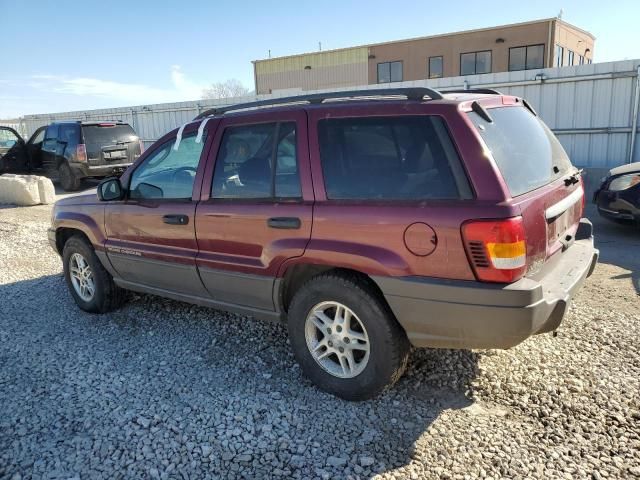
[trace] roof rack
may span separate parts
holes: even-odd
[[[354,90],[311,94],[277,98],[217,107],[205,111],[198,115],[194,120],[198,120],[203,118],[236,110],[241,110],[253,108],[262,107],[301,103],[319,104],[327,100],[347,100],[357,98],[384,97],[393,96],[404,96],[409,100],[423,100],[426,95],[431,99],[438,100],[443,98],[442,94],[436,90],[426,87],[413,87],[409,88],[398,88]]]
[[[440,93],[444,94],[455,93],[488,94],[502,95],[502,92],[494,89],[484,88],[477,88],[475,89],[455,89],[443,91]]]

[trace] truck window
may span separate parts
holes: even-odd
[[[566,174],[572,166],[571,162],[559,141],[544,123],[524,107],[501,107],[487,110],[494,122],[488,122],[474,112],[469,112],[468,115],[489,149],[513,197],[523,194],[545,185]]]
[[[403,116],[397,117],[327,119],[319,122],[320,153],[326,192],[328,199],[411,200],[470,198],[471,192],[457,153],[441,118],[433,116]]]

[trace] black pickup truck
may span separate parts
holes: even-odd
[[[79,189],[82,178],[92,177],[97,178],[119,175],[140,156],[143,150],[143,144],[132,127],[128,124],[120,121],[90,122],[71,121],[54,123],[38,128],[26,142],[15,130],[9,127],[0,127],[0,173],[40,172],[54,180],[58,180],[64,190],[71,191]]]

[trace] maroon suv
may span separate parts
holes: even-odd
[[[321,388],[349,400],[369,399],[394,383],[405,370],[410,347],[510,348],[532,335],[557,329],[574,293],[596,266],[598,252],[594,249],[591,224],[582,218],[584,192],[579,171],[573,167],[562,146],[525,100],[491,91],[439,92],[426,88],[342,92],[269,100],[212,110],[158,140],[121,178],[102,181],[97,194],[67,198],[56,203],[48,239],[63,258],[65,277],[73,297],[82,310],[101,313],[117,307],[124,299],[124,288],[272,320],[287,321],[292,348],[304,372]]]

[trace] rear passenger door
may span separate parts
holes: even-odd
[[[283,261],[303,254],[311,234],[313,196],[308,159],[306,112],[300,111],[263,113],[224,119],[217,131],[213,151],[203,185],[202,196],[196,212],[196,232],[199,249],[197,264],[204,285],[215,301],[274,312],[273,289],[278,270]]]
[[[58,124],[51,124],[46,128],[44,140],[43,141],[41,150],[42,166],[47,172],[53,172],[57,171],[57,158],[59,149],[58,134],[59,127]]]

